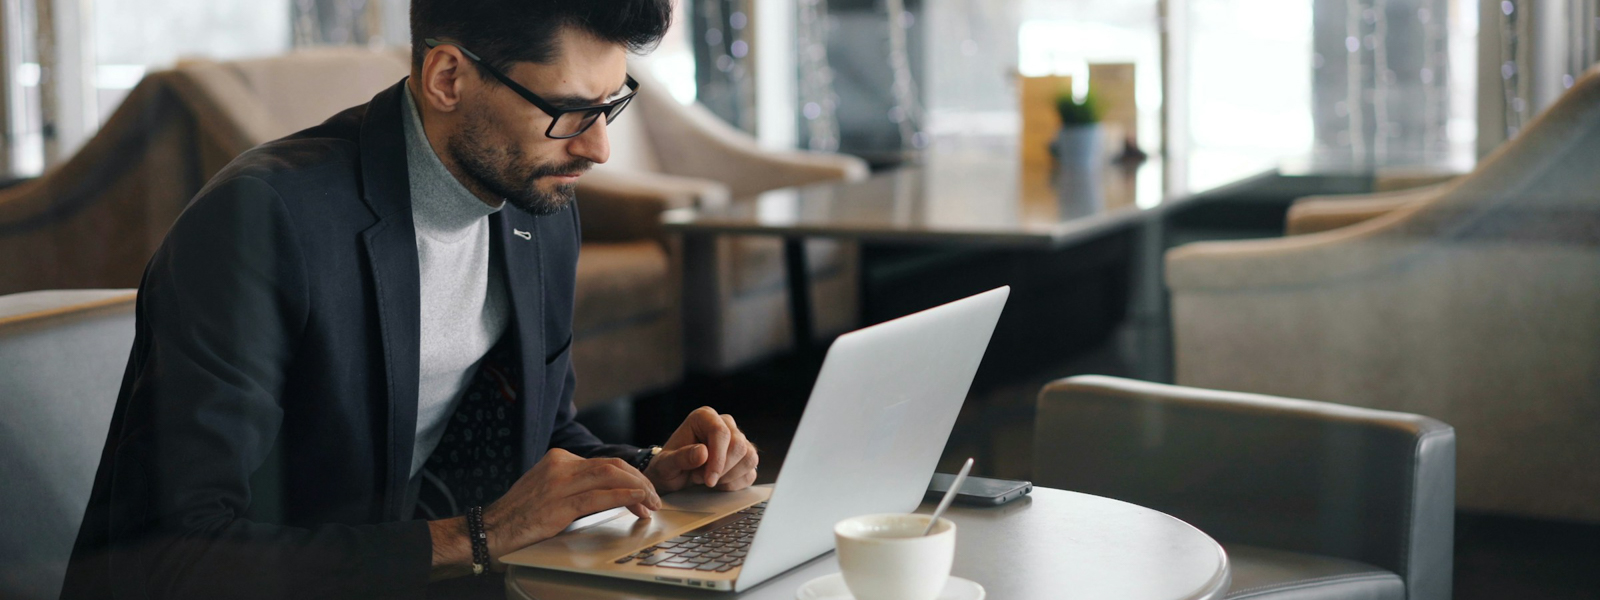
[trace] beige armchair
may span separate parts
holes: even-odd
[[[1171,294],[1177,381],[1184,385],[1299,397],[1430,415],[1454,424],[1460,436],[1458,504],[1461,508],[1600,523],[1600,378],[1600,168],[1600,77],[1591,72],[1514,140],[1481,162],[1476,170],[1386,214],[1351,226],[1281,239],[1190,244],[1170,251],[1165,264]]]
[[[631,70],[641,82],[641,90],[624,117],[609,125],[612,159],[579,181],[580,196],[625,192],[655,196],[668,207],[711,206],[774,189],[828,181],[857,180],[867,176],[866,163],[853,157],[815,152],[763,150],[752,137],[719,120],[701,105],[681,105],[641,68]],[[691,370],[723,372],[793,347],[781,240],[772,237],[720,236],[712,239],[684,239],[684,291],[686,356]],[[857,314],[857,245],[817,239],[806,243],[812,274],[812,301],[819,340],[854,327]]]
[[[1444,184],[1433,184],[1421,188],[1357,195],[1321,195],[1299,198],[1291,205],[1286,218],[1286,235],[1300,235],[1337,229],[1370,220],[1434,197],[1448,186]]]
[[[409,52],[327,47],[275,57],[226,62],[194,60],[146,77],[87,146],[64,165],[35,180],[0,191],[0,255],[28,258],[0,266],[0,293],[40,289],[137,286],[144,267],[177,215],[210,177],[245,149],[319,123],[343,109],[362,104],[410,73]],[[659,214],[667,205],[643,183],[632,188],[587,195],[581,203],[585,240],[579,263],[574,352],[581,379],[575,400],[580,408],[608,399],[651,391],[676,383],[682,374],[680,287],[681,254],[660,234]]]
[[[1287,215],[1286,235],[1296,235],[1324,231],[1354,224],[1386,214],[1414,202],[1432,197],[1458,176],[1430,171],[1380,170],[1373,182],[1374,194],[1335,194],[1307,196],[1295,200]]]
[[[68,161],[40,177],[0,191],[0,255],[29,258],[8,262],[0,272],[0,294],[43,289],[137,286],[145,264],[183,207],[214,173],[247,148],[316,124],[340,110],[359,104],[408,73],[408,64],[401,54],[348,49],[328,49],[229,63],[189,60],[174,70],[153,72],[140,82],[92,139]]]

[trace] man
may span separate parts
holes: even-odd
[[[623,506],[643,518],[662,505],[658,494],[696,484],[732,491],[752,484],[759,459],[732,418],[702,407],[658,450],[603,444],[575,420],[570,346],[579,228],[572,184],[585,169],[608,158],[606,122],[618,116],[636,84],[626,75],[626,53],[652,47],[668,28],[669,0],[412,0],[414,62],[411,77],[324,124],[246,152],[217,175],[187,208],[147,267],[138,302],[136,339],[62,597],[421,597],[429,581],[481,572],[509,552],[554,535],[580,515]],[[426,488],[445,501],[419,501]],[[440,518],[412,519],[419,508]]]

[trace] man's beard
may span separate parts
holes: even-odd
[[[551,175],[575,175],[590,169],[592,161],[580,158],[561,164],[529,163],[520,147],[511,143],[501,148],[490,147],[487,142],[496,138],[490,134],[490,125],[482,115],[467,116],[461,131],[447,142],[446,149],[455,164],[484,191],[504,199],[512,205],[537,216],[556,214],[574,201],[576,187],[572,184],[560,184],[548,191],[540,188],[539,179]]]

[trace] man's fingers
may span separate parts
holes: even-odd
[[[716,488],[723,491],[733,491],[747,487],[753,483],[756,477],[756,470],[759,463],[758,453],[752,444],[744,442],[745,451],[743,459],[731,467],[721,478]]]
[[[750,450],[750,444],[745,436],[737,427],[731,415],[719,415],[731,432],[731,438],[728,446],[723,471],[716,474],[718,483],[731,472],[743,461]]]
[[[714,489],[721,491],[737,491],[752,486],[757,477],[757,472],[754,468],[737,474],[729,473]]]
[[[662,452],[668,456],[658,456],[655,460],[664,460],[663,465],[671,469],[673,473],[687,471],[701,467],[706,463],[709,454],[705,444],[694,444],[674,451]]]
[[[704,483],[709,486],[716,486],[717,479],[727,467],[727,451],[732,438],[732,430],[723,419],[710,407],[703,407],[690,414],[697,439],[705,444],[709,452],[703,473]]]
[[[641,504],[631,504],[626,507],[636,516],[641,519],[647,519],[651,518],[652,512],[650,509]]]
[[[597,489],[639,489],[645,494],[644,504],[654,511],[660,508],[661,501],[649,479],[636,469],[619,459],[611,458],[588,459],[584,464],[585,470],[574,482],[580,489],[571,490],[572,493]]]

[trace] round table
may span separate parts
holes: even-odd
[[[1230,583],[1229,561],[1221,546],[1205,533],[1164,513],[1112,499],[1036,486],[1030,496],[999,507],[952,506],[946,515],[957,524],[957,547],[952,574],[981,583],[992,600],[1063,598],[1135,600],[1205,600],[1222,598]],[[506,577],[507,597],[520,600],[648,600],[670,598],[733,598],[763,600],[794,600],[797,589],[807,581],[840,570],[833,553],[828,553],[743,592],[732,594],[537,569],[513,568]],[[917,512],[931,512],[933,506],[925,503]]]

